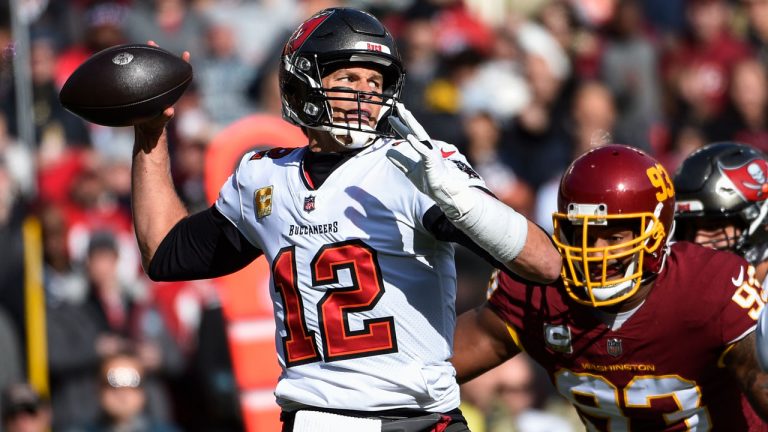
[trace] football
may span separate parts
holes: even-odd
[[[128,44],[110,47],[93,55],[78,67],[66,81],[59,93],[60,104],[69,111],[90,122],[102,125],[116,127],[136,124],[159,115],[165,109],[174,104],[187,88],[193,77],[192,66],[180,57],[158,47],[142,44]]]

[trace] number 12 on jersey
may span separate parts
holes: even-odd
[[[275,257],[272,268],[275,289],[283,301],[286,336],[282,338],[286,367],[321,361],[328,362],[397,352],[394,318],[390,316],[364,320],[362,330],[351,330],[349,323],[349,314],[373,309],[384,293],[384,286],[375,251],[359,239],[326,245],[321,248],[311,261],[312,287],[338,284],[340,270],[348,269],[352,286],[329,288],[317,304],[318,327],[323,347],[322,356],[318,348],[315,331],[310,331],[306,322],[300,282],[297,277],[295,247],[291,246],[282,249]]]

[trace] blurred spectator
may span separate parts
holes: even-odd
[[[614,97],[610,90],[603,84],[595,81],[581,83],[575,92],[570,115],[571,122],[570,130],[574,147],[573,159],[594,147],[608,143],[605,141],[626,143],[626,139],[615,132],[617,113]]]
[[[15,193],[19,193],[23,196],[28,198],[31,197],[35,187],[34,183],[35,179],[33,156],[28,146],[9,133],[7,118],[4,113],[0,110],[0,155],[14,183]]]
[[[447,0],[438,9],[434,16],[436,33],[435,37],[439,52],[447,56],[470,50],[478,52],[484,55],[488,55],[489,46],[488,41],[493,39],[492,30],[469,11],[461,0]]]
[[[524,355],[518,355],[498,367],[494,375],[496,383],[495,392],[497,396],[490,420],[489,432],[517,431],[522,432],[566,432],[579,430],[578,423],[578,417],[574,410],[556,395],[547,395],[544,389],[536,384],[534,369],[529,358]]]
[[[24,323],[25,309],[24,296],[26,264],[24,258],[25,248],[22,227],[25,211],[16,182],[6,161],[0,155],[0,241],[3,246],[0,256],[0,312],[0,350],[3,360],[0,366],[0,389],[10,382],[22,378],[25,357],[22,350],[25,345]]]
[[[407,71],[402,96],[403,103],[419,117],[426,110],[425,91],[437,75],[441,60],[437,48],[435,23],[432,19],[434,12],[432,8],[415,7],[424,3],[418,2],[406,12],[400,33],[399,45],[401,49],[404,64]]]
[[[23,360],[22,347],[27,346],[24,332],[25,326],[25,304],[24,300],[25,272],[26,267],[24,238],[22,229],[27,215],[26,204],[21,196],[7,160],[0,157],[0,244],[4,245],[0,251],[0,307],[3,311],[3,321],[11,321],[1,326],[5,329],[10,329],[14,342],[9,341],[10,337],[3,336],[1,340],[8,341],[8,354],[3,354],[8,364],[3,365],[0,369],[8,368],[6,372],[11,378],[17,373],[21,379]],[[0,388],[5,381],[0,378]],[[0,353],[5,353],[4,349],[0,349]]]
[[[150,418],[164,420],[171,418],[171,402],[167,393],[166,380],[181,373],[184,367],[184,361],[178,346],[169,333],[164,321],[149,298],[142,298],[124,289],[117,275],[117,245],[113,234],[100,232],[92,236],[89,244],[86,266],[89,290],[85,301],[80,303],[61,303],[48,308],[48,335],[52,397],[55,428],[81,426],[95,421],[98,412],[97,393],[97,371],[102,360],[126,349],[136,350],[146,374],[144,379]]]
[[[665,85],[668,92],[670,114],[680,120],[708,121],[720,114],[726,102],[727,91],[730,82],[732,65],[750,55],[750,49],[745,43],[733,37],[727,26],[730,11],[726,0],[689,0],[687,4],[687,14],[690,30],[686,38],[679,44],[666,52],[663,66]]]
[[[461,111],[472,114],[479,111],[484,111],[491,115],[496,122],[505,123],[515,116],[531,102],[531,90],[523,74],[520,50],[516,42],[514,32],[507,29],[500,29],[494,41],[494,45],[491,57],[479,66],[477,72],[464,82],[461,88]]]
[[[524,23],[517,31],[517,41],[524,54],[525,76],[530,86],[532,96],[530,101],[506,128],[500,153],[504,162],[509,165],[518,176],[535,190],[551,177],[553,172],[559,172],[570,163],[571,147],[565,125],[571,98],[570,65],[568,57],[559,44],[543,27],[532,23]]]
[[[647,152],[651,152],[650,133],[651,126],[661,121],[660,80],[658,72],[658,54],[654,45],[644,31],[644,24],[641,6],[639,0],[619,0],[616,12],[609,28],[609,36],[606,40],[602,56],[600,75],[601,79],[608,87],[616,99],[618,119],[615,130],[620,142],[640,148]]]
[[[536,19],[558,43],[569,58],[573,67],[573,76],[578,79],[596,79],[599,72],[599,60],[602,49],[601,42],[596,32],[597,26],[589,21],[589,17],[585,15],[579,1],[563,0],[549,0],[536,15]],[[612,8],[614,1],[603,1],[603,3]]]
[[[57,87],[61,88],[66,80],[76,68],[92,55],[102,50],[126,42],[122,27],[126,12],[125,6],[115,2],[94,3],[77,17],[83,30],[82,40],[69,46],[58,55],[56,61],[55,73]]]
[[[592,27],[599,27],[605,24],[611,20],[615,11],[617,0],[576,0],[571,2],[577,13],[586,24]]]
[[[648,18],[649,23],[665,35],[672,36],[682,34],[686,26],[685,5],[689,0],[644,0],[640,3],[643,9],[644,15]]]
[[[4,306],[0,305],[0,352],[3,354],[0,358],[0,388],[7,388],[10,384],[18,382],[24,378],[24,356],[18,335],[20,327],[16,325]],[[0,414],[4,414],[6,410],[1,410]]]
[[[180,139],[174,149],[173,168],[173,177],[180,196],[190,211],[198,211],[210,206],[205,195],[204,182],[206,143],[207,142],[195,139]]]
[[[276,45],[282,47],[295,26],[315,12],[338,3],[330,0],[290,0],[270,1],[247,0],[197,2],[196,8],[199,14],[212,22],[229,27],[233,37],[232,43],[236,55],[255,72],[279,56],[272,55]],[[194,62],[196,53],[192,52],[192,58]]]
[[[573,105],[570,114],[571,123],[569,129],[570,140],[573,145],[573,152],[570,157],[574,159],[592,148],[613,142],[623,142],[621,137],[615,137],[613,133],[616,119],[616,109],[611,92],[603,84],[593,81],[580,84],[574,95]],[[552,177],[538,189],[536,200],[535,221],[547,231],[552,233],[552,214],[557,208],[557,199],[560,180],[562,173],[562,169],[556,172],[551,170],[548,174]]]
[[[519,354],[499,366],[462,386],[462,395],[465,402],[480,409],[485,415],[485,431],[490,432],[568,432],[582,429],[578,416],[573,408],[552,391],[551,386],[537,379],[535,367],[525,354]]]
[[[487,432],[487,427],[490,421],[489,417],[493,408],[494,400],[497,396],[495,390],[496,385],[495,368],[461,385],[460,390],[462,402],[460,408],[463,413],[470,413],[470,415],[465,414],[470,430],[474,432]]]
[[[171,175],[180,197],[190,210],[203,208],[209,206],[204,189],[205,156],[208,142],[216,135],[217,127],[213,122],[208,112],[202,104],[201,96],[197,85],[192,85],[175,105],[175,122],[169,129],[172,157]],[[130,164],[128,164],[128,174],[130,174]],[[130,175],[127,179],[130,187]],[[130,189],[126,189],[126,193],[130,193]],[[221,123],[218,127],[225,126]],[[126,199],[130,200],[129,194]]]
[[[194,9],[190,8],[186,0],[151,0],[147,1],[137,1],[134,6],[128,10],[123,27],[127,40],[134,43],[145,43],[149,40],[156,42],[161,48],[179,55],[185,51],[190,51],[193,65],[205,57],[204,42],[205,28],[204,21]]]
[[[129,193],[130,181],[130,171],[127,163],[111,163],[105,166],[105,161],[97,155],[92,155],[79,167],[69,188],[68,200],[62,205],[67,225],[67,247],[70,258],[75,265],[82,265],[86,259],[88,243],[92,234],[99,231],[111,231],[115,237],[119,250],[118,274],[122,283],[130,287],[136,287],[140,282],[139,277],[140,273],[139,254],[135,241],[131,223],[131,216],[127,198],[121,203],[108,185],[122,184],[125,189],[122,193]],[[106,182],[109,178],[111,183]]]
[[[86,291],[85,278],[72,263],[67,243],[68,229],[64,213],[60,207],[54,204],[47,204],[39,211],[43,241],[43,280],[46,297],[46,302],[50,305],[55,305],[64,302],[78,302],[84,298]]]
[[[669,172],[675,172],[684,159],[694,151],[708,143],[705,133],[702,129],[702,126],[695,122],[691,121],[680,124],[672,131],[671,138],[671,145],[668,151],[661,155],[659,160]]]
[[[48,401],[42,398],[39,394],[33,387],[26,383],[18,382],[3,387],[3,392],[0,396],[2,404],[2,430],[5,432],[49,432],[51,429],[51,413]]]
[[[441,58],[440,74],[433,79],[424,90],[423,111],[414,110],[414,115],[432,137],[443,141],[460,144],[464,138],[464,133],[461,122],[461,89],[476,72],[483,59],[480,53],[473,50],[466,50],[459,53]]]
[[[219,129],[251,113],[254,107],[247,98],[247,88],[254,75],[253,67],[245,62],[238,54],[234,30],[228,23],[214,21],[208,26],[205,43],[206,53],[201,60],[196,63],[195,74],[196,85],[199,92],[203,109],[213,122],[215,129]]]
[[[578,22],[577,13],[574,6],[574,2],[566,0],[548,0],[536,14],[537,20],[553,37],[561,46],[565,50],[569,52],[573,49],[576,41]]]
[[[764,152],[768,151],[768,80],[765,67],[757,60],[749,59],[737,63],[733,68],[733,74],[729,94],[729,103],[722,115],[714,119],[706,127],[706,137],[708,142],[732,140],[748,144]]]
[[[467,138],[467,147],[465,153],[472,164],[473,168],[484,178],[489,189],[502,201],[528,217],[532,214],[534,199],[533,191],[525,182],[518,178],[512,169],[501,161],[499,157],[499,150],[501,134],[501,130],[495,118],[489,114],[481,111],[465,115],[464,122]]]
[[[464,0],[467,8],[484,21],[495,27],[501,26],[506,18],[511,15],[528,18],[532,17],[544,7],[552,1],[550,0]]]
[[[748,41],[755,51],[757,59],[765,66],[768,67],[768,0],[741,0],[741,4],[747,12],[749,26]]]
[[[224,432],[245,430],[240,409],[240,399],[238,383],[236,383],[227,338],[227,324],[221,304],[210,300],[201,311],[200,323],[197,335],[198,350],[190,369],[190,378],[181,383],[181,390],[192,388],[191,392],[187,391],[186,399],[192,399],[192,406],[195,412],[187,412],[185,416],[198,420],[192,425],[199,430]]]
[[[65,110],[58,101],[58,88],[54,80],[56,53],[53,41],[43,36],[33,40],[31,44],[31,76],[36,143],[35,147],[41,164],[59,157],[67,147],[80,146],[88,146],[90,142],[88,131],[84,121]],[[7,114],[7,125],[12,135],[17,135],[17,121],[15,101],[15,89],[11,89],[11,96],[3,103],[3,108]]]
[[[129,350],[113,354],[102,361],[99,372],[99,405],[100,411],[98,420],[82,428],[72,428],[67,432],[174,432],[179,430],[172,422],[157,420],[147,414],[148,398],[145,387],[145,371],[139,356]]]
[[[12,71],[13,67],[12,61],[14,56],[13,41],[10,25],[10,20],[9,13],[4,14],[0,12],[0,102],[6,101],[11,93],[14,83]]]

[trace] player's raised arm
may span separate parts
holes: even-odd
[[[756,333],[752,333],[736,343],[732,350],[727,355],[725,361],[726,367],[735,377],[742,391],[747,397],[754,410],[764,421],[768,421],[768,373],[763,372],[760,368],[757,360],[755,343],[756,337]]]
[[[415,186],[434,200],[452,223],[470,237],[473,241],[514,272],[528,279],[541,282],[550,282],[559,278],[562,261],[560,255],[544,231],[510,207],[481,190],[470,185],[450,172],[439,149],[433,144],[425,130],[402,104],[397,103],[397,113],[388,119],[399,135],[406,139],[422,158],[417,162],[403,153],[402,146],[393,146],[387,153],[389,160],[407,175]]]
[[[131,190],[133,221],[144,268],[148,270],[150,262],[162,240],[177,222],[189,214],[175,190],[171,176],[169,152],[165,127],[174,114],[174,107],[169,107],[158,116],[148,121],[134,125],[135,135],[132,166],[132,186]],[[185,61],[189,61],[189,53],[185,52],[182,57]]]

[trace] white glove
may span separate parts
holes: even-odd
[[[432,198],[444,212],[449,219],[454,220],[460,219],[473,206],[472,192],[468,184],[450,173],[447,163],[437,145],[433,143],[427,133],[410,112],[399,101],[396,105],[396,112],[389,117],[389,122],[397,133],[407,141],[410,145],[421,156],[421,161],[415,161],[403,153],[403,149],[397,145],[391,147],[386,154],[389,160],[406,175],[409,179],[419,190]]]
[[[420,160],[414,160],[406,154],[402,145],[393,145],[386,153],[387,157],[396,167],[400,169],[419,190],[432,198],[453,224],[467,234],[471,239],[501,262],[508,265],[522,250],[527,238],[527,220],[514,210],[483,191],[470,186],[467,176],[456,175],[456,170],[451,170],[447,164],[452,163],[443,158],[441,151],[414,117],[401,103],[396,103],[396,112],[389,117],[389,122],[398,134],[403,137],[420,156]]]

